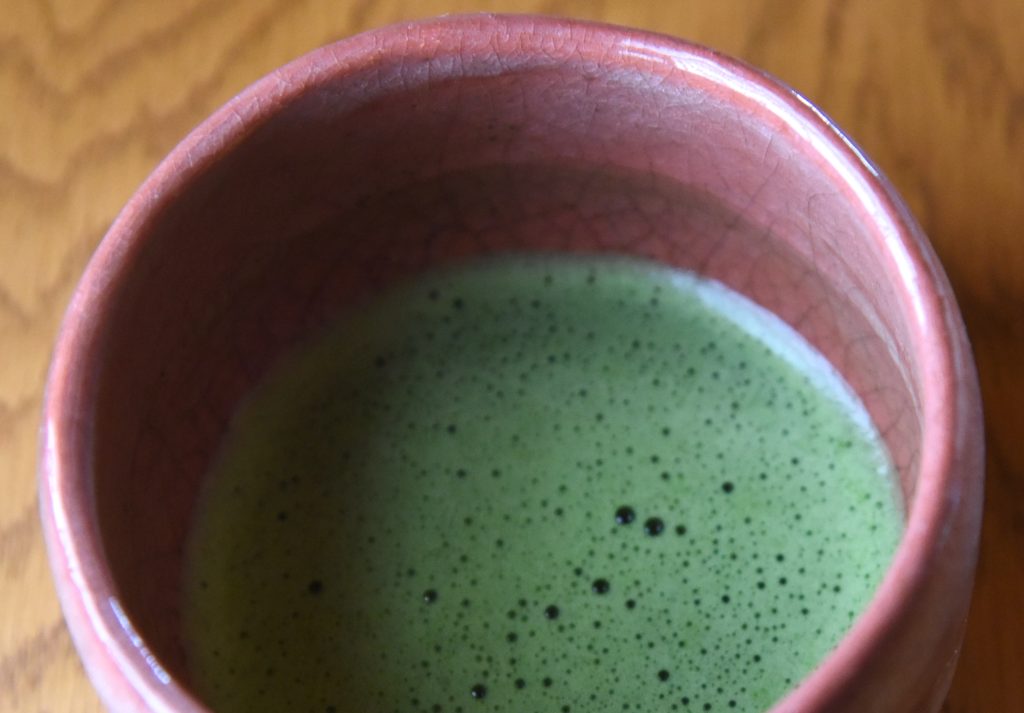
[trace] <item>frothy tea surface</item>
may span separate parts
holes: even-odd
[[[862,407],[827,362],[780,320],[716,283],[646,263],[606,258],[501,258],[431,275],[385,296],[282,363],[239,411],[201,501],[186,572],[186,636],[193,676],[215,711],[309,711],[323,713],[763,711],[813,668],[839,640],[874,592],[897,545],[903,523],[890,462]]]

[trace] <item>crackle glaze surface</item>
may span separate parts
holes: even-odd
[[[531,18],[471,17],[393,27],[324,48],[266,77],[189,135],[140,189],[108,234],[74,298],[55,355],[47,396],[42,491],[45,528],[67,619],[99,692],[115,710],[202,710],[187,691],[178,636],[182,545],[198,486],[233,407],[280,351],[351,305],[425,268],[510,249],[628,254],[698,271],[737,289],[789,322],[836,365],[864,401],[893,454],[908,505],[908,527],[892,571],[846,641],[777,711],[928,711],[941,704],[962,632],[976,550],[981,498],[980,412],[970,353],[948,285],[925,239],[888,186],[852,145],[803,100],[752,69],[665,37],[592,25]]]

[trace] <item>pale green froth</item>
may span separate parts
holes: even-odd
[[[898,543],[902,522],[891,465],[862,408],[828,364],[781,321],[719,285],[653,265],[616,258],[499,259],[429,276],[376,302],[282,362],[238,413],[202,499],[186,572],[186,637],[193,675],[217,711],[453,712],[762,711],[815,666],[841,637],[873,593]],[[661,535],[644,534],[647,519],[661,518]],[[615,512],[628,505],[635,521],[618,525]],[[609,592],[594,593],[597,579],[607,580]]]

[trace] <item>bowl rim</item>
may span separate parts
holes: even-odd
[[[106,703],[123,709],[207,713],[209,709],[162,668],[120,607],[112,574],[105,561],[95,517],[88,452],[92,437],[89,409],[96,390],[95,365],[102,361],[104,322],[116,287],[138,253],[146,223],[185,190],[205,168],[233,150],[265,122],[324,83],[372,68],[386,57],[425,61],[459,51],[459,36],[515,36],[524,53],[543,49],[553,60],[568,54],[702,83],[768,119],[791,128],[808,146],[807,153],[848,188],[875,222],[878,253],[886,257],[903,282],[898,294],[906,314],[925,389],[920,398],[923,415],[920,473],[903,536],[882,583],[838,646],[769,711],[825,711],[855,684],[873,650],[894,631],[924,587],[958,499],[949,496],[971,477],[980,477],[980,408],[971,354],[949,284],[929,242],[889,182],[854,143],[825,114],[795,90],[765,72],[706,47],[663,34],[582,20],[532,15],[471,14],[397,23],[325,45],[265,75],[229,101],[187,135],[156,168],[123,208],[89,262],[62,323],[47,380],[40,447],[40,508],[51,566],[66,619],[94,686]]]

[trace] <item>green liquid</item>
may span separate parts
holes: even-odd
[[[806,675],[838,641],[869,600],[896,549],[902,522],[892,466],[864,411],[833,369],[781,321],[719,285],[647,263],[601,258],[544,257],[488,261],[432,275],[381,298],[281,364],[238,413],[201,501],[186,572],[186,641],[197,686],[217,711],[424,712],[763,711]]]

